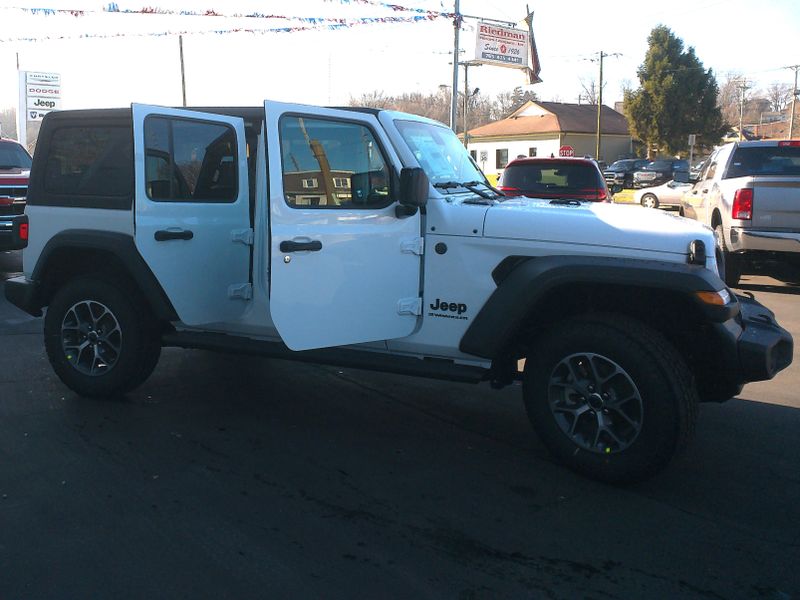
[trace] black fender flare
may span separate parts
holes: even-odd
[[[133,237],[126,233],[92,230],[74,229],[63,231],[53,236],[44,247],[33,270],[30,281],[36,293],[30,294],[30,301],[34,304],[28,308],[34,308],[40,313],[47,300],[43,295],[48,266],[50,262],[60,251],[74,249],[108,252],[117,258],[149,304],[155,316],[160,320],[169,321],[178,320],[178,316],[171,302],[153,273],[138,251]]]
[[[725,322],[739,313],[739,305],[731,292],[731,303],[725,306],[714,306],[703,303],[696,295],[697,291],[715,292],[727,289],[724,282],[710,270],[698,265],[626,258],[586,256],[557,256],[538,257],[508,257],[496,267],[492,274],[498,286],[481,309],[462,338],[459,347],[462,352],[490,359],[499,357],[518,332],[520,327],[537,305],[548,293],[565,284],[608,284],[673,291],[685,295],[700,308],[708,321]]]

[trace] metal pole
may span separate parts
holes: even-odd
[[[742,141],[744,139],[743,130],[743,114],[745,102],[745,91],[751,87],[747,85],[746,79],[739,85],[740,93],[741,91],[740,100],[739,130],[739,141]]]
[[[179,34],[179,41],[180,63],[181,72],[182,94],[182,106],[185,107],[187,106],[186,95],[185,72],[184,60],[183,45],[183,36]]]
[[[27,106],[26,99],[27,95],[26,80],[26,71],[18,71],[18,86],[17,127],[17,141],[28,150],[27,141]]]
[[[464,78],[465,82],[463,96],[464,96],[463,113],[464,111],[463,121],[464,143],[466,149],[468,142],[467,136],[468,126],[468,109],[469,97],[468,74],[468,70],[470,65],[467,63],[463,63],[465,71]]]
[[[602,101],[603,79],[603,60],[605,55],[602,49],[599,54],[599,89],[598,94],[597,117],[596,151],[595,159],[599,161],[600,159],[601,143],[601,113]]]
[[[796,65],[791,67],[794,71],[795,78],[794,83],[792,99],[792,103],[790,117],[790,124],[787,139],[791,139],[793,135],[794,128],[795,110],[796,101],[798,93],[798,69],[800,69],[800,65]]]
[[[460,14],[460,0],[455,0],[454,35],[453,69],[451,107],[450,122],[450,126],[453,131],[457,133],[457,114],[458,82],[459,46],[459,35],[462,16]]]

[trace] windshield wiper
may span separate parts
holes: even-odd
[[[500,196],[492,195],[476,187],[479,185],[487,185],[484,183],[479,181],[461,182],[450,181],[446,182],[441,182],[433,184],[434,187],[440,189],[450,189],[462,187],[486,199],[494,199]]]

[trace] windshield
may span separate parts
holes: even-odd
[[[757,176],[767,175],[772,176],[800,176],[800,146],[793,146],[785,145],[783,146],[739,147],[734,153],[729,167],[725,175],[726,179],[750,175]]]
[[[15,142],[0,142],[0,168],[5,169],[17,168],[26,169],[31,169],[31,158],[23,148],[22,146]]]
[[[437,125],[415,121],[397,120],[395,123],[404,140],[411,150],[432,184],[448,182],[481,182],[485,180],[484,176],[471,160],[464,146],[450,129],[443,125]]]

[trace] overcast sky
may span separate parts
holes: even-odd
[[[542,99],[576,102],[583,81],[597,76],[597,64],[590,60],[601,50],[622,55],[605,60],[605,104],[621,99],[620,85],[625,79],[637,86],[636,70],[645,56],[649,31],[659,23],[669,26],[721,80],[729,71],[743,74],[758,88],[777,82],[791,83],[794,75],[783,66],[800,63],[800,0],[672,0],[664,2],[573,0],[528,0],[534,15],[534,31],[541,59],[543,83],[534,88]],[[184,36],[188,105],[254,105],[266,98],[315,104],[346,104],[350,97],[377,90],[390,94],[414,91],[431,92],[452,80],[453,23],[443,19],[423,23],[362,25],[343,30],[258,34],[193,34]],[[0,108],[16,104],[16,54],[22,70],[52,71],[62,74],[63,108],[125,106],[133,102],[180,105],[181,93],[177,35],[135,37],[130,34],[245,28],[270,28],[287,22],[209,17],[109,14],[101,12],[107,2],[52,0],[0,2],[0,41],[23,37],[125,35],[130,37],[0,42]],[[295,0],[288,2],[140,0],[139,4],[117,0],[121,8],[211,9],[221,12],[254,10],[295,17],[371,17],[406,16],[372,4],[344,4],[338,0]],[[470,70],[470,87],[479,86],[483,94],[493,95],[526,83],[521,71],[484,65]],[[461,0],[461,13],[522,23],[527,3],[516,0]],[[82,16],[29,14],[11,7],[38,7],[95,11]],[[451,12],[454,4],[433,0],[391,0],[393,4]],[[462,35],[465,59],[469,59],[474,45],[474,19],[466,19]]]

